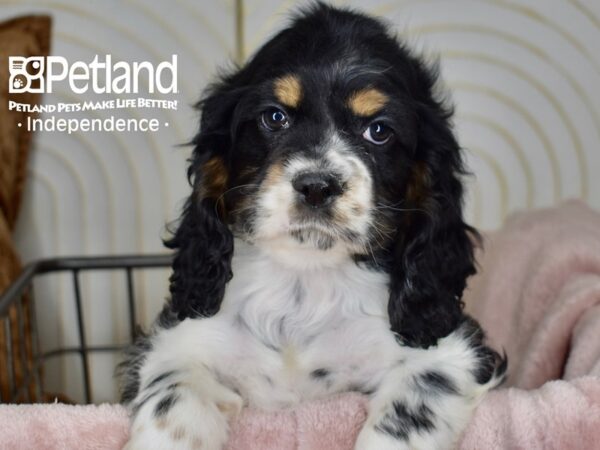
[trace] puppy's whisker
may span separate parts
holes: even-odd
[[[406,199],[402,199],[395,203],[387,204],[384,202],[380,202],[376,204],[388,207],[397,207],[405,203],[406,203]]]
[[[393,232],[389,227],[384,224],[382,224],[378,221],[377,216],[373,216],[371,220],[371,226],[374,232],[378,234],[381,241],[376,241],[380,247],[386,240],[392,236]]]
[[[377,204],[374,209],[381,210],[385,210],[385,209],[402,212],[416,211],[420,211],[425,212],[424,210],[417,208],[399,208],[387,205],[381,204]]]
[[[218,201],[219,201],[226,195],[236,190],[245,188],[250,187],[257,188],[260,186],[257,184],[245,184],[241,185],[235,186],[225,191],[221,194],[217,200]]]
[[[377,260],[373,249],[371,244],[367,239],[366,244],[368,247],[371,254],[371,256],[373,260],[377,265],[379,264]]]
[[[242,184],[244,185],[235,186],[225,191],[216,199],[215,204],[215,212],[217,212],[218,205],[225,196],[230,193],[236,190],[245,188],[250,187],[257,188],[260,186],[257,184]]]
[[[381,211],[390,210],[388,211],[405,212],[421,212],[425,214],[429,217],[431,218],[433,217],[431,212],[425,209],[419,208],[398,208],[391,206],[383,204],[378,204],[373,208],[376,210]]]

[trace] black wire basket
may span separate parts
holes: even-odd
[[[4,373],[8,386],[4,393],[0,392],[0,403],[24,403],[41,400],[43,388],[42,368],[49,360],[72,354],[79,355],[80,359],[83,379],[83,399],[87,404],[94,401],[90,380],[90,355],[94,353],[107,352],[117,353],[122,351],[127,342],[115,345],[89,345],[87,339],[80,276],[82,272],[105,271],[125,271],[126,293],[130,341],[134,339],[139,325],[136,313],[136,289],[134,273],[154,268],[165,268],[171,265],[171,255],[155,255],[102,256],[90,257],[65,257],[41,260],[28,264],[19,276],[0,297],[0,322],[4,335],[4,349],[2,349],[5,366],[0,368]],[[75,306],[78,345],[61,347],[41,352],[35,310],[35,295],[33,286],[36,278],[43,274],[57,275],[61,273],[70,274]]]

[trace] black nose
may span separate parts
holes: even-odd
[[[322,207],[328,205],[337,196],[342,195],[342,189],[339,183],[335,177],[327,174],[315,173],[306,173],[296,176],[292,182],[294,189],[301,194],[301,199],[308,205],[314,208]]]

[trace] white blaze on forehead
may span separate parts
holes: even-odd
[[[325,156],[334,171],[339,172],[345,185],[345,194],[340,197],[335,205],[336,209],[346,217],[352,218],[352,225],[355,231],[362,235],[368,232],[371,221],[371,212],[373,199],[372,182],[372,178],[368,169],[362,161],[354,154],[349,146],[341,138],[335,131],[330,140],[330,147]]]
[[[301,156],[292,158],[285,163],[285,171],[288,177],[292,178],[301,173],[309,172],[318,170],[319,167],[318,160],[311,159]]]
[[[329,162],[334,172],[338,172],[344,181],[350,179],[353,174],[353,165],[348,158],[351,156],[350,149],[346,142],[343,141],[337,132],[333,132],[327,143],[325,154],[325,160]]]

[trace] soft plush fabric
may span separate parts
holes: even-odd
[[[5,450],[33,449],[58,450],[83,450],[120,449],[125,443],[128,431],[128,420],[126,411],[119,405],[82,406],[54,404],[52,405],[8,405],[0,406],[0,449]]]
[[[509,359],[509,376],[504,389],[489,394],[476,413],[463,442],[464,449],[499,448],[518,449],[600,449],[600,214],[577,201],[571,201],[557,208],[517,214],[511,217],[501,231],[486,235],[484,251],[479,253],[480,273],[472,279],[466,296],[467,308],[482,324],[494,347],[505,349]]]
[[[8,56],[45,56],[49,54],[51,21],[48,16],[26,16],[0,23],[0,294],[18,276],[21,267],[17,253],[12,242],[12,235],[16,221],[26,176],[27,158],[31,136],[25,126],[18,127],[18,123],[25,124],[28,113],[8,110],[8,101],[13,100],[20,103],[37,104],[41,97],[37,94],[24,93],[18,94],[9,94],[8,89],[9,74],[8,63]],[[12,347],[15,357],[13,361],[14,379],[17,386],[21,385],[26,371],[31,368],[31,339],[29,331],[30,325],[28,316],[29,304],[25,297],[22,306],[22,316],[18,318],[19,312],[15,306],[9,311]],[[2,322],[0,328],[0,399],[7,399],[10,390],[6,348],[7,336]],[[19,338],[17,325],[19,320],[24,322],[25,335]],[[20,347],[25,347],[25,360],[21,359]],[[30,395],[35,399],[35,390],[30,388]]]
[[[514,388],[502,389],[488,393],[476,412],[464,435],[460,450],[594,450],[600,448],[600,378],[591,376],[579,378],[570,382],[560,380],[547,382],[540,389],[526,390]]]
[[[481,273],[472,280],[467,296],[467,307],[484,325],[497,348],[505,348],[509,358],[509,379],[506,387],[489,393],[479,406],[462,439],[460,450],[500,449],[559,450],[600,449],[600,215],[577,202],[570,202],[560,208],[514,215],[502,230],[486,237],[486,252],[480,253]],[[228,450],[351,450],[356,436],[366,417],[366,399],[357,394],[348,394],[336,398],[303,404],[287,411],[267,412],[246,410],[233,425]],[[0,449],[119,449],[127,439],[128,421],[126,411],[120,406],[21,405],[0,407]]]

